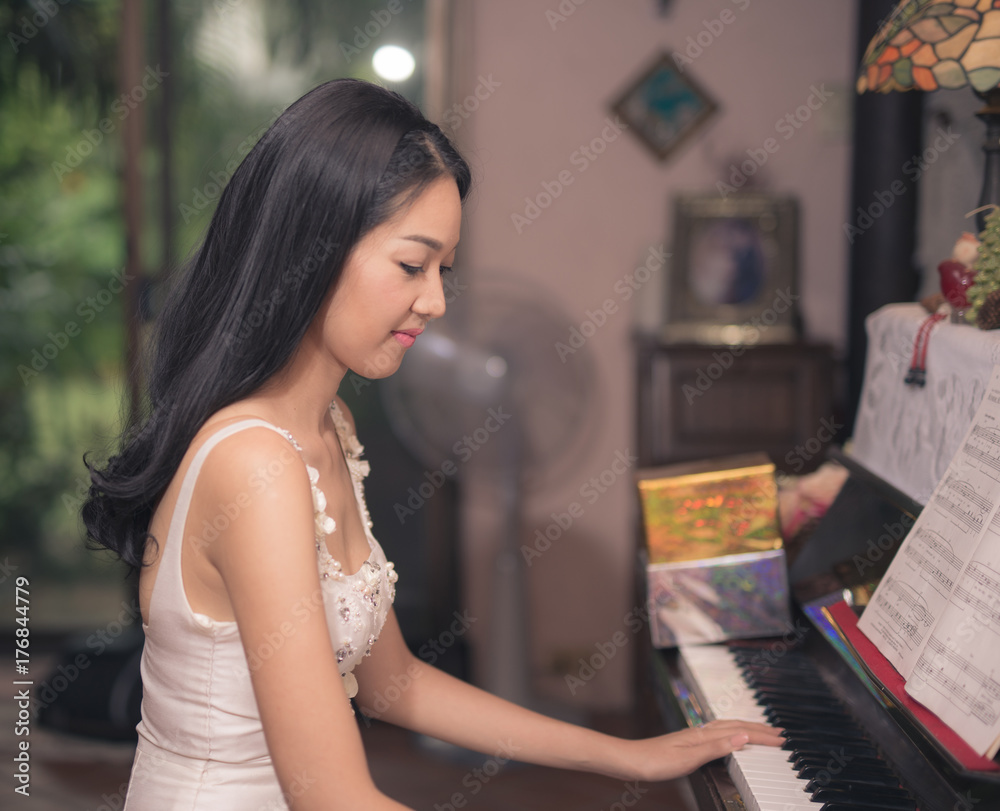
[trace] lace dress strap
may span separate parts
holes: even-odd
[[[361,458],[365,449],[351,428],[336,400],[331,403],[330,411],[352,479],[357,486],[370,472],[370,464]],[[363,494],[359,494],[359,498],[363,504]]]

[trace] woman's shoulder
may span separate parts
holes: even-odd
[[[267,492],[283,498],[301,491],[303,482],[308,482],[307,468],[291,437],[279,427],[259,417],[238,415],[210,419],[195,436],[190,452],[196,455],[211,442],[211,448],[203,460],[198,479],[198,485],[215,498],[245,500],[252,497],[256,500]],[[304,493],[310,493],[307,485]]]

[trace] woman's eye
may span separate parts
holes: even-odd
[[[411,266],[401,262],[401,267],[407,274],[414,275],[421,271],[423,269],[419,266]]]
[[[440,272],[443,274],[447,273],[451,273],[453,271],[453,267],[451,266],[442,266],[444,265],[440,266]]]

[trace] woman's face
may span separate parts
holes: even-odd
[[[319,315],[323,344],[337,364],[367,378],[382,378],[396,371],[405,352],[430,320],[444,315],[446,306],[441,274],[450,272],[460,235],[461,203],[457,185],[451,177],[442,177],[426,188],[415,201],[390,220],[375,228],[360,241],[349,256],[338,284]]]

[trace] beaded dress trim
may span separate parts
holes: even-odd
[[[372,533],[372,523],[363,493],[363,481],[370,472],[370,463],[360,458],[364,449],[351,430],[335,401],[330,409],[351,478],[362,524],[371,550],[369,556],[354,574],[345,574],[341,563],[329,554],[325,539],[336,530],[336,521],[326,514],[327,499],[319,484],[319,471],[307,463],[306,467],[311,487],[315,521],[315,542],[320,576],[325,585],[340,585],[334,600],[336,617],[340,620],[340,631],[331,626],[331,634],[336,642],[338,632],[341,636],[336,652],[338,667],[348,661],[348,668],[341,673],[348,697],[353,698],[357,693],[358,685],[352,671],[358,659],[369,655],[395,596],[395,587],[398,577],[392,562],[386,561]],[[359,649],[351,632],[363,632],[367,627],[375,629],[366,638],[362,657],[356,657]],[[289,431],[279,428],[282,434],[301,455],[302,448]],[[363,617],[362,610],[370,616]],[[384,560],[384,567],[378,560]]]

